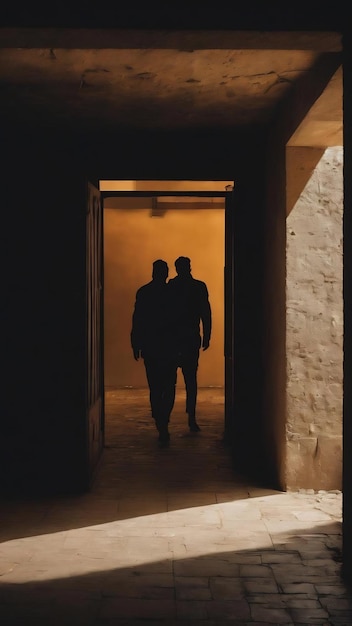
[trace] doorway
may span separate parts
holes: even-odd
[[[200,407],[202,403],[202,396],[212,390],[216,393],[217,401],[221,398],[224,412],[225,398],[224,317],[225,211],[225,195],[234,184],[230,181],[99,181],[104,203],[104,349],[106,410],[109,415],[109,397],[115,405],[118,393],[125,403],[128,396],[135,405],[137,393],[148,410],[147,383],[143,363],[134,361],[130,344],[131,321],[136,291],[141,285],[151,281],[152,262],[159,257],[165,259],[169,267],[169,278],[175,276],[174,260],[180,255],[189,256],[192,264],[192,275],[207,284],[213,317],[213,328],[210,350],[200,354],[198,377]],[[176,396],[178,400],[184,396],[183,376],[178,374]],[[138,185],[138,190],[116,190],[121,184],[127,186]],[[224,417],[220,428],[224,432]],[[110,444],[106,430],[106,445]]]

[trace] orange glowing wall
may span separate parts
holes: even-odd
[[[151,199],[141,198],[134,201],[134,208],[121,208],[121,199],[111,198],[105,200],[104,217],[104,320],[105,384],[107,388],[120,387],[147,387],[143,362],[134,360],[130,345],[131,322],[136,290],[142,285],[150,281],[153,261],[159,258],[166,260],[169,266],[169,278],[175,276],[174,260],[181,255],[191,257],[193,278],[205,281],[208,287],[213,316],[213,330],[210,348],[200,354],[198,381],[200,387],[224,387],[224,208],[201,208],[202,204],[197,202],[197,208],[184,208],[178,204],[176,208],[168,207],[158,216],[152,216]],[[178,375],[178,384],[182,384],[182,374]]]

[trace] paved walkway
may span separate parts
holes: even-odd
[[[0,586],[0,626],[109,626],[146,624],[223,626],[230,624],[258,626],[291,625],[347,626],[352,624],[351,598],[340,579],[341,557],[341,493],[283,493],[259,488],[234,475],[228,451],[222,442],[223,410],[222,392],[203,389],[199,397],[198,420],[202,428],[201,433],[189,434],[184,413],[184,398],[180,392],[172,417],[170,446],[162,448],[158,445],[155,427],[148,410],[148,393],[126,390],[107,393],[106,447],[96,481],[90,493],[79,496],[1,503]]]

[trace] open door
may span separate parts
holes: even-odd
[[[225,368],[225,417],[224,438],[226,442],[231,444],[234,418],[234,234],[235,212],[234,192],[232,191],[225,195],[225,257],[224,280],[225,301],[224,312],[224,346]]]
[[[103,211],[100,191],[92,184],[88,182],[86,233],[86,316],[87,330],[86,334],[87,348],[86,373],[87,388],[86,398],[88,467],[91,481],[97,466],[104,444],[104,401],[103,350],[104,345],[103,338]]]

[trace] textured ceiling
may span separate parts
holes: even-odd
[[[307,77],[313,83],[322,58],[336,58],[336,72],[317,101],[312,101],[310,112],[292,138],[293,145],[335,145],[342,142],[342,73],[339,67],[340,37],[334,33],[188,33],[96,31],[47,29],[0,29],[0,82],[3,120],[77,128],[86,131],[93,129],[126,130],[243,129],[269,123],[283,101],[288,101],[298,82]]]

